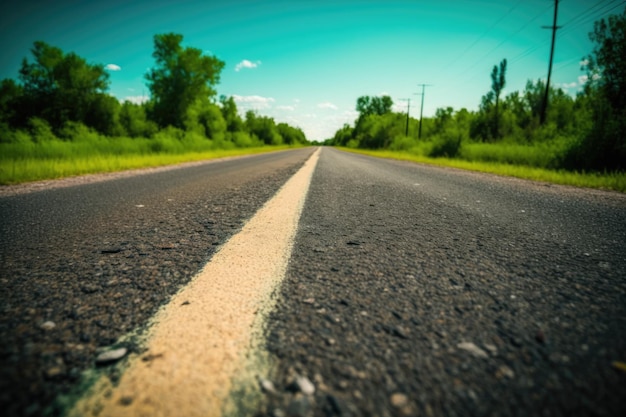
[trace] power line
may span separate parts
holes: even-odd
[[[499,23],[521,4],[525,0],[521,0],[513,6],[502,16],[497,20],[485,31],[468,47],[447,66],[450,67],[457,63],[466,53],[470,50],[488,33]]]
[[[492,48],[479,59],[477,60],[470,66],[465,68],[463,72],[467,73],[474,68],[480,63],[485,62],[485,58],[503,45],[513,37],[523,30],[540,17],[544,15],[546,11],[550,9],[553,6],[549,6],[540,11],[540,12],[514,32],[507,37],[494,47]],[[480,75],[480,73],[476,73],[476,74],[465,80],[464,83],[466,83],[474,79]]]
[[[588,19],[591,14],[595,14],[595,17],[592,17],[592,20],[595,20],[609,11],[620,6],[620,4],[616,4],[618,5],[614,7],[612,6],[617,3],[626,3],[622,0],[615,0],[607,3],[598,3],[584,11],[575,16],[571,19],[563,24],[563,26],[577,26],[585,22],[582,21]],[[592,10],[602,8],[597,14],[598,10],[594,11]]]
[[[599,5],[605,8],[591,12],[592,10],[597,8],[598,5],[593,6],[575,16],[563,25],[563,30],[557,34],[557,38],[560,39],[576,30],[576,28],[594,21],[596,21],[621,5],[626,3],[624,0],[618,0]],[[547,44],[550,40],[546,40],[530,47],[525,50],[511,59],[512,64],[520,61]],[[571,59],[576,61],[580,58],[578,57]],[[580,20],[581,16],[586,20]]]
[[[484,61],[484,57],[485,58],[508,41],[514,36],[516,35],[544,14],[549,8],[543,10],[532,19],[522,26],[516,31],[503,40],[497,45],[491,49],[478,60],[474,64],[468,68],[468,70],[473,68],[479,63]]]
[[[601,18],[607,17],[608,13],[615,9],[624,5],[626,1],[622,0],[615,1],[612,1],[599,5],[605,8],[596,11],[596,13],[586,13],[598,6],[597,5],[588,9],[584,12],[569,20],[568,22],[572,22],[576,21],[577,23],[573,26],[564,27],[563,31],[557,33],[557,40],[562,38],[576,29],[576,27],[589,23],[593,21],[597,21]],[[581,57],[574,57],[560,63],[560,65],[556,66],[555,71],[568,67],[576,63],[581,63]],[[582,15],[586,20],[576,19]]]

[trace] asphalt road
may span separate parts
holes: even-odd
[[[275,371],[263,378],[274,382],[259,415],[426,415],[431,416],[534,415],[622,415],[626,410],[626,373],[613,363],[626,361],[626,200],[625,195],[538,184],[491,176],[371,158],[324,148],[312,179],[285,280],[267,324],[267,346]],[[74,388],[82,372],[92,367],[97,348],[113,344],[122,335],[141,326],[210,258],[216,247],[233,235],[309,157],[312,148],[206,164],[202,166],[0,198],[0,341],[0,407],[8,416],[58,414],[56,398]],[[315,387],[314,394],[293,381],[297,376],[306,377]]]
[[[62,406],[54,402],[59,395],[68,393],[79,382],[82,371],[92,368],[98,348],[109,346],[127,333],[146,324],[153,314],[208,261],[217,248],[236,232],[300,167],[314,151],[310,148],[233,159],[196,166],[68,187],[48,189],[0,198],[0,397],[0,409],[3,416],[58,415]]]
[[[267,414],[335,415],[518,416],[626,416],[626,373],[615,368],[611,363],[626,360],[626,198],[618,194],[542,185],[523,181],[371,158],[324,148],[313,177],[279,304],[269,320],[268,347],[278,367],[271,379],[280,394],[268,396]],[[293,393],[295,375],[306,376],[317,388],[312,398]]]

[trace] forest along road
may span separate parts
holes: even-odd
[[[626,195],[543,184],[374,158],[323,148],[315,165],[286,272],[265,327],[265,343],[273,368],[269,374],[261,375],[265,404],[248,413],[279,416],[377,415],[478,416],[485,415],[608,416],[626,413]],[[57,414],[63,405],[58,399],[77,384],[83,371],[92,368],[99,348],[113,345],[122,336],[143,325],[219,251],[245,231],[259,209],[311,161],[313,147],[69,187],[0,197],[0,340],[0,407],[7,416]],[[149,365],[171,356],[171,352],[144,352],[131,342],[128,347]],[[104,368],[114,385],[124,378],[119,367]],[[116,405],[129,408],[136,399],[122,396]]]

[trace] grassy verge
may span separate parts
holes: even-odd
[[[214,159],[223,157],[263,153],[291,148],[287,146],[272,146],[194,151],[171,153],[141,153],[119,154],[96,152],[91,154],[82,152],[78,155],[72,155],[71,143],[63,145],[71,152],[60,155],[52,155],[48,157],[21,155],[12,157],[0,156],[0,184],[4,185],[28,182],[47,179],[54,179],[87,174],[120,171],[133,169],[171,165],[180,163]],[[0,155],[4,149],[0,145]]]
[[[590,173],[555,170],[492,162],[482,162],[445,158],[433,158],[400,151],[381,151],[341,148],[343,150],[377,157],[409,161],[481,172],[551,183],[599,189],[612,190],[626,193],[626,173]]]

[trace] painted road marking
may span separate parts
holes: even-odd
[[[249,222],[218,251],[198,275],[157,313],[147,339],[147,352],[131,359],[117,386],[113,387],[108,378],[102,377],[87,396],[78,402],[69,414],[85,416],[220,416],[232,386],[232,382],[247,367],[245,358],[254,342],[255,325],[258,330],[258,313],[272,304],[272,292],[277,288],[285,274],[300,216],[314,169],[320,154],[319,148],[303,166],[255,215]]]

